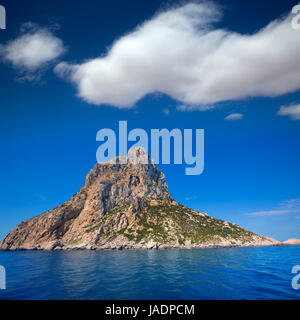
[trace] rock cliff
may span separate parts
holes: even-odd
[[[176,202],[169,193],[164,174],[160,172],[142,149],[138,148],[131,151],[131,160],[122,165],[124,158],[118,157],[113,161],[96,165],[87,175],[85,184],[70,200],[47,212],[21,223],[0,242],[0,250],[56,250],[89,249],[155,248],[182,247],[188,248],[199,247],[212,247],[272,245],[277,243],[276,240],[258,235],[244,229],[234,224],[210,217],[206,214],[188,208]],[[148,161],[145,165],[145,156]]]

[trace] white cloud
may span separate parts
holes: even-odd
[[[162,110],[165,115],[170,115],[170,110],[167,108],[166,108]]]
[[[232,113],[225,117],[225,120],[229,120],[233,121],[242,119],[243,118],[243,114],[239,113]]]
[[[22,27],[20,36],[15,39],[8,42],[7,44],[0,47],[1,56],[4,61],[9,63],[20,72],[31,73],[35,72],[39,69],[43,68],[63,54],[65,50],[62,40],[56,37],[50,29],[39,27],[31,23],[27,23]]]
[[[160,13],[130,33],[115,41],[106,55],[75,65],[71,65],[64,63],[58,65],[55,70],[59,75],[66,76],[77,86],[79,96],[89,103],[97,105],[107,104],[123,108],[130,107],[148,93],[159,92],[166,94],[188,106],[187,110],[199,109],[201,105],[210,105],[220,102],[258,96],[278,96],[300,89],[300,41],[299,32],[294,30],[291,26],[291,16],[276,20],[255,34],[245,35],[222,29],[213,28],[213,23],[220,20],[221,14],[219,9],[212,3],[192,3]]]
[[[177,106],[177,111],[185,112],[188,111],[188,112],[193,111],[205,111],[210,110],[214,108],[214,105],[186,105],[185,104]]]
[[[292,199],[286,200],[282,202],[281,203],[280,205],[284,207],[291,208],[300,208],[300,198],[296,198]]]
[[[281,116],[288,116],[293,120],[300,120],[300,104],[296,104],[296,105],[285,106],[281,106],[281,107],[277,114]]]
[[[280,203],[278,208],[273,210],[259,211],[249,213],[249,215],[256,216],[274,216],[290,214],[296,214],[300,213],[300,198],[294,198],[296,199],[291,199],[283,201]]]
[[[287,210],[276,210],[260,211],[250,213],[250,215],[257,216],[267,216],[282,215],[286,214],[295,213],[295,212],[294,210],[290,210],[286,209]],[[298,211],[296,211],[296,212],[300,212]]]

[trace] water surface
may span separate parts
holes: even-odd
[[[32,251],[14,252],[0,252],[0,264],[6,268],[7,278],[7,290],[0,290],[0,299],[196,299],[300,299],[300,291],[292,288],[291,281],[294,276],[291,272],[293,265],[300,265],[300,246],[290,246],[286,247],[230,248],[220,249],[209,249],[148,251],[144,250],[125,251],[77,251],[69,252],[65,251],[45,252]]]

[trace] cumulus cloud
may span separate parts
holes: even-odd
[[[233,121],[242,119],[243,118],[243,114],[239,113],[232,113],[225,117],[225,120],[229,120]]]
[[[222,15],[219,8],[212,3],[205,2],[201,3],[192,3],[165,11],[158,14],[128,34],[115,41],[106,55],[86,61],[80,64],[72,65],[61,63],[56,67],[56,71],[59,75],[69,78],[77,87],[79,96],[89,103],[97,105],[107,104],[123,108],[131,107],[140,99],[147,94],[155,92],[162,92],[183,103],[187,107],[185,111],[189,111],[220,102],[258,96],[278,96],[300,89],[300,41],[299,32],[294,30],[291,26],[291,16],[276,20],[254,34],[247,35],[213,27],[214,23],[220,20]]]
[[[285,106],[281,106],[281,107],[277,114],[281,116],[288,116],[293,120],[300,120],[300,104],[296,104],[296,105]]]
[[[66,51],[62,40],[56,37],[53,33],[51,29],[43,28],[31,23],[28,23],[22,26],[21,33],[17,38],[8,42],[7,44],[0,47],[1,56],[4,61],[12,65],[14,68],[23,73],[28,73],[32,75],[38,70],[45,67],[59,57]]]

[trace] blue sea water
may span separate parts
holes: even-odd
[[[7,278],[7,290],[0,290],[0,299],[194,299],[300,299],[300,290],[293,289],[291,284],[292,278],[296,275],[291,273],[292,267],[300,264],[300,246],[289,246],[287,247],[229,248],[219,249],[209,249],[146,251],[147,250],[123,251],[78,251],[68,252],[64,251],[48,252],[29,251],[15,252],[0,252],[0,264],[6,268]]]

